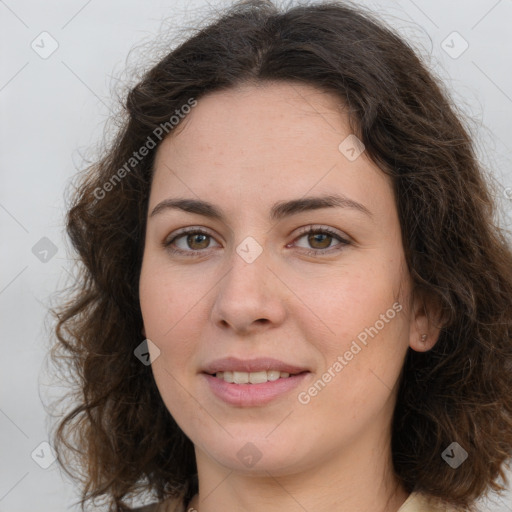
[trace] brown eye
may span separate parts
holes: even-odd
[[[186,256],[195,256],[200,257],[206,254],[211,249],[220,246],[213,236],[210,233],[198,228],[187,228],[189,229],[182,230],[173,236],[168,237],[163,243],[164,248],[171,253]]]
[[[207,248],[209,245],[210,240],[208,235],[201,233],[197,233],[195,234],[191,234],[186,237],[186,241],[189,248],[193,250],[199,250]]]
[[[308,242],[313,249],[324,249],[329,248],[333,238],[331,235],[322,233],[316,233],[308,235]]]
[[[351,244],[351,242],[343,237],[338,233],[327,227],[310,227],[302,231],[302,234],[295,240],[295,245],[308,255],[318,256],[330,254],[334,251],[343,249],[345,247]]]

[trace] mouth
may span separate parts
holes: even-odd
[[[307,375],[311,373],[309,369],[285,362],[274,358],[240,359],[233,357],[229,357],[213,361],[205,366],[201,371],[210,392],[225,403],[237,407],[251,407],[262,406],[280,397],[285,397],[307,379]]]

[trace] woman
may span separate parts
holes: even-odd
[[[84,266],[74,297],[57,312],[55,360],[73,366],[79,403],[59,424],[54,436],[60,462],[69,473],[81,467],[83,483],[82,503],[103,499],[115,511],[128,510],[127,499],[150,491],[157,501],[141,511],[293,510],[410,512],[471,509],[490,489],[499,490],[512,450],[511,396],[512,252],[501,230],[493,224],[494,206],[468,134],[435,80],[403,41],[371,16],[345,4],[325,3],[279,11],[271,2],[254,0],[240,3],[164,57],[127,96],[128,119],[106,155],[85,174],[68,215],[68,232]]]

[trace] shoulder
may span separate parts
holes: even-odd
[[[146,506],[140,507],[139,507],[131,509],[132,512],[157,512],[158,503],[154,503]]]
[[[150,504],[145,506],[132,509],[132,512],[185,512],[185,506],[183,500],[183,496],[178,498],[169,498],[162,502]]]
[[[425,495],[418,493],[412,492],[397,512],[464,512],[464,511],[450,507],[449,505],[443,504]]]
[[[412,492],[397,512],[465,512],[453,508],[447,505],[440,504],[428,496],[418,493]],[[134,509],[133,512],[186,512],[182,497],[178,498],[170,498],[160,503],[156,503]]]

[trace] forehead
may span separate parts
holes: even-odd
[[[220,155],[229,154],[231,149],[239,153],[250,155],[251,150],[257,149],[259,160],[263,162],[284,153],[292,159],[294,153],[304,156],[303,142],[308,141],[307,147],[316,152],[332,147],[333,137],[325,137],[329,131],[336,141],[343,134],[350,131],[347,118],[342,105],[334,95],[307,85],[284,82],[268,82],[270,83],[249,84],[208,94],[200,99],[197,105],[163,143],[159,149],[160,154],[167,147],[195,149]]]
[[[307,195],[340,192],[377,210],[394,207],[390,179],[368,159],[364,152],[357,159],[349,159],[339,146],[356,135],[352,132],[343,106],[336,96],[308,85],[278,83],[253,84],[216,92],[204,96],[175,130],[161,144],[157,153],[151,200],[152,205],[170,195],[189,197],[193,195],[216,202],[215,198],[229,202],[229,198],[262,207],[262,198],[268,198],[270,202]]]

